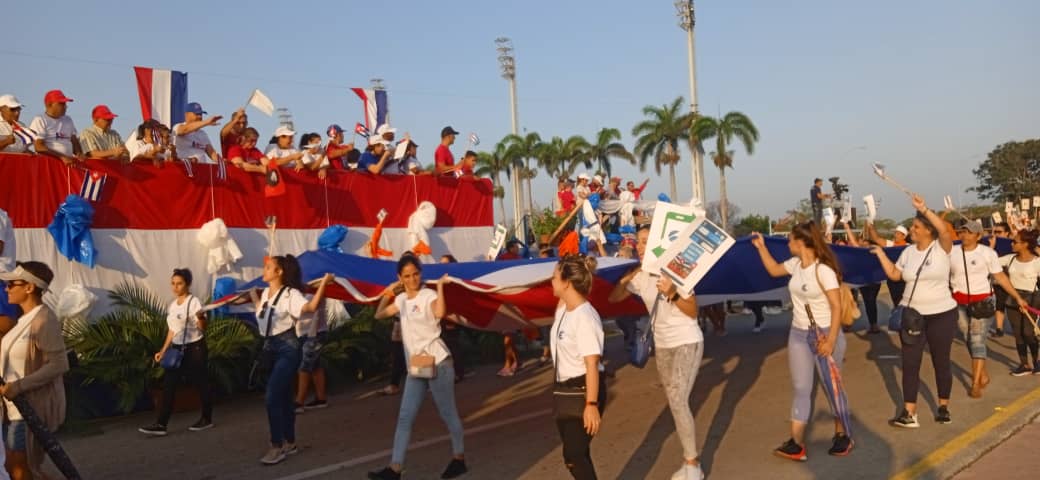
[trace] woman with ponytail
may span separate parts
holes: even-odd
[[[260,460],[265,466],[282,462],[287,456],[298,452],[295,434],[295,409],[293,395],[296,373],[301,361],[301,345],[296,333],[295,324],[304,313],[315,312],[324,297],[326,285],[333,277],[327,273],[321,280],[313,297],[308,301],[302,292],[304,288],[301,269],[296,258],[291,255],[269,257],[265,260],[262,279],[269,284],[256,301],[258,330],[264,342],[262,355],[270,355],[271,368],[267,382],[265,399],[270,431],[270,448]]]
[[[793,304],[793,320],[788,339],[789,366],[794,393],[791,414],[791,437],[773,452],[778,456],[797,461],[807,461],[804,434],[806,425],[810,419],[815,370],[819,368],[815,357],[830,355],[838,366],[842,365],[846,347],[840,321],[841,312],[840,293],[841,271],[835,256],[828,246],[818,226],[812,221],[794,226],[788,240],[791,258],[779,264],[766,248],[764,240],[759,233],[753,234],[752,241],[768,274],[774,277],[791,276],[788,286]],[[839,456],[849,455],[854,443],[845,430],[835,411],[835,433],[829,454]],[[825,333],[816,345],[810,345],[810,329],[817,327]],[[818,372],[826,376],[830,372]]]

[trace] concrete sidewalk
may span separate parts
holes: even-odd
[[[791,390],[786,353],[790,316],[769,316],[764,333],[751,334],[752,316],[730,316],[727,337],[706,334],[705,357],[692,397],[703,466],[711,479],[948,479],[1040,412],[1040,375],[1018,378],[1006,375],[1015,358],[1013,341],[1008,337],[992,340],[989,366],[992,382],[982,399],[967,398],[970,360],[962,341],[954,344],[955,380],[951,409],[954,422],[948,426],[934,423],[934,373],[926,359],[920,399],[921,429],[899,430],[886,424],[901,406],[898,338],[887,334],[865,335],[863,320],[854,334],[847,334],[848,348],[844,372],[853,418],[854,451],[844,459],[826,455],[833,429],[826,399],[818,388],[813,419],[807,434],[809,461],[796,463],[774,457],[771,450],[788,438]],[[197,433],[186,431],[198,414],[175,414],[167,438],[144,438],[135,428],[153,422],[152,413],[97,422],[94,435],[62,435],[62,442],[87,479],[360,479],[366,471],[381,468],[388,460],[400,397],[381,397],[370,393],[381,385],[364,385],[332,397],[328,409],[307,412],[298,418],[297,435],[302,451],[278,466],[264,467],[257,462],[266,449],[267,427],[262,397],[256,394],[216,405],[215,429]],[[497,365],[488,365],[457,387],[458,406],[467,429],[466,450],[471,479],[569,479],[562,461],[560,442],[551,415],[551,366],[530,366],[513,378],[496,378]],[[592,454],[601,478],[667,479],[679,465],[682,453],[653,361],[643,370],[626,366],[619,338],[608,339],[608,362],[621,366],[609,384],[610,398],[601,433],[592,443]],[[405,478],[437,478],[450,458],[446,430],[428,396],[414,428]]]
[[[955,476],[953,480],[987,480],[991,479],[1010,480],[1034,480],[1040,477],[1040,457],[1037,450],[1040,446],[1040,423],[1035,419],[1005,441],[984,454],[980,459]]]

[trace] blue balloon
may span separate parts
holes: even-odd
[[[321,250],[337,253],[343,253],[340,245],[347,235],[349,229],[345,226],[336,224],[326,228],[318,238],[318,248]]]
[[[669,197],[664,193],[660,193],[657,198],[659,199],[657,200],[664,202],[671,203],[671,201]]]

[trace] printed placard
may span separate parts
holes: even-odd
[[[1005,212],[1009,213],[1013,211],[1015,207],[1014,206],[1014,202],[1008,201],[1005,205]]]
[[[1030,199],[1028,198],[1022,198],[1020,201],[1022,211],[1028,211],[1030,208]]]
[[[659,257],[663,255],[673,241],[678,238],[684,229],[698,218],[705,216],[703,211],[687,205],[680,205],[658,201],[655,207],[648,238],[646,250],[642,262],[642,269],[649,272],[655,272],[659,270],[658,261]]]
[[[999,223],[1003,223],[1002,215],[998,212],[993,212],[992,217],[993,221],[995,224]]]
[[[487,257],[490,261],[496,258],[504,243],[507,232],[507,228],[501,224],[496,225],[496,226],[494,235],[490,246],[487,253]]]
[[[870,194],[863,197],[863,201],[865,209],[867,216],[867,223],[873,223],[877,216],[877,209],[876,202],[873,195]]]
[[[696,285],[734,244],[735,240],[720,227],[704,218],[699,218],[693,223],[688,225],[660,258],[658,263],[663,266],[659,272],[671,278],[679,291],[688,295],[692,294]]]

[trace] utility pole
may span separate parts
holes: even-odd
[[[680,27],[687,32],[688,61],[690,110],[695,119],[698,112],[698,104],[696,86],[695,45],[694,37],[695,17],[693,0],[676,0],[674,4],[676,8]],[[691,182],[693,193],[693,200],[699,201],[701,205],[705,205],[705,190],[703,157],[697,148],[692,148]]]
[[[287,108],[278,108],[277,112],[279,120],[279,125],[288,127],[291,130],[295,130],[292,118],[292,114],[290,112]]]
[[[519,136],[519,127],[516,88],[516,66],[513,43],[508,37],[499,37],[495,41],[502,78],[509,81],[510,93],[511,119],[511,133]],[[520,171],[514,169],[512,180],[513,199],[512,197],[514,227],[517,238],[526,243],[526,230],[523,226],[523,192]]]

